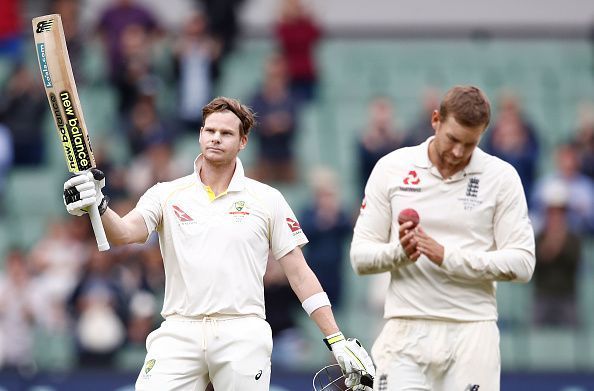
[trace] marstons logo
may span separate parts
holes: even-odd
[[[172,205],[172,206],[174,213],[180,222],[185,223],[192,222],[194,221],[192,217],[190,216],[184,211],[181,208],[176,205]]]
[[[51,31],[52,26],[54,22],[53,18],[48,20],[43,20],[37,23],[36,33],[41,33]]]
[[[293,232],[295,234],[300,232],[301,230],[300,224],[295,220],[291,218],[286,218],[286,221],[292,233]]]

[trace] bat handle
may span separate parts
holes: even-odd
[[[94,233],[99,251],[105,251],[110,249],[110,246],[107,240],[106,236],[99,212],[97,204],[93,204],[88,211]]]

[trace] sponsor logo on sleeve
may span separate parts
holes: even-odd
[[[299,222],[291,218],[286,218],[286,221],[293,235],[296,235],[302,232],[301,229]]]

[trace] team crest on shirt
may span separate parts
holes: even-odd
[[[249,207],[247,205],[245,201],[235,201],[237,202],[233,202],[228,212],[228,214],[232,216],[234,221],[238,222],[243,220],[246,216],[250,215]]]
[[[475,177],[469,177],[467,185],[465,192],[465,196],[457,199],[462,202],[464,206],[464,210],[469,211],[473,210],[476,206],[480,205],[483,201],[478,198],[479,194],[479,188],[480,182],[479,178]]]

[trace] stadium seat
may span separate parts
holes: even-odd
[[[574,370],[580,367],[579,358],[580,354],[579,349],[584,347],[584,342],[574,330],[568,329],[533,329],[527,335],[529,343],[529,361],[532,369],[547,370]]]

